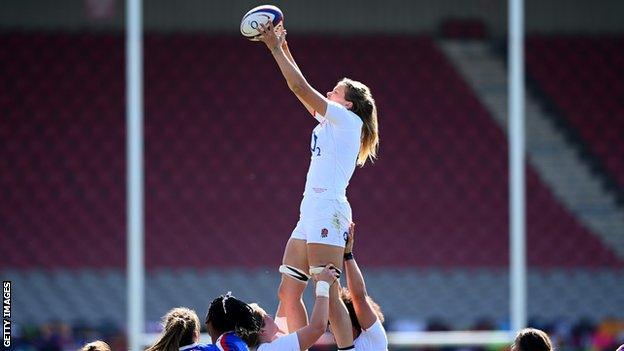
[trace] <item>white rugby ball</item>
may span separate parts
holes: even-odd
[[[272,21],[276,31],[281,30],[283,18],[283,13],[278,7],[270,5],[262,5],[254,8],[249,11],[243,16],[240,27],[241,34],[247,38],[247,39],[257,41],[259,34],[260,24],[266,25]]]

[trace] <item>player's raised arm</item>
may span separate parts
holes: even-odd
[[[288,59],[295,67],[299,72],[301,72],[293,57],[287,42],[285,38],[281,46]],[[303,104],[310,114],[314,115],[315,112],[313,108],[309,105],[297,95],[296,95],[300,102]],[[282,34],[286,35],[286,30],[284,29]]]
[[[298,337],[300,348],[302,351],[311,347],[323,334],[327,327],[329,316],[329,290],[331,286],[336,280],[338,275],[337,272],[329,265],[319,274],[314,278],[317,279],[316,298],[309,324],[296,332]]]
[[[363,329],[368,329],[376,322],[377,317],[372,307],[367,300],[367,296],[368,296],[363,276],[355,260],[352,252],[354,243],[355,224],[351,222],[348,237],[345,249],[345,260],[344,264],[348,289],[349,289],[358,321]]]
[[[273,24],[270,21],[267,26],[260,24],[259,32],[261,33],[259,40],[263,42],[271,52],[279,67],[281,72],[286,80],[289,88],[302,102],[307,108],[316,111],[321,115],[325,115],[327,108],[327,102],[326,98],[313,88],[306,80],[301,72],[294,63],[290,61],[282,46],[285,40],[285,32],[283,31],[279,34],[275,33]]]

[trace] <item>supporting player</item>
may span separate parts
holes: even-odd
[[[290,89],[319,123],[313,130],[311,142],[311,161],[300,211],[300,218],[286,246],[280,271],[283,275],[278,293],[280,301],[277,320],[287,316],[288,330],[298,330],[307,324],[307,314],[301,296],[311,275],[331,262],[340,270],[342,266],[343,251],[352,215],[346,196],[346,189],[356,165],[363,166],[367,160],[375,159],[379,141],[376,106],[369,89],[364,84],[344,78],[324,97],[306,81],[291,54],[285,39],[286,31],[275,32],[271,22],[267,26],[261,25],[259,38],[269,49]],[[332,324],[343,324],[346,308],[341,302],[331,305],[329,318]],[[340,349],[352,348],[352,334],[337,332],[335,336]],[[338,296],[338,286],[332,286],[332,296]]]
[[[246,344],[235,335],[229,335],[221,339],[219,345],[199,343],[200,329],[199,319],[195,311],[182,307],[178,307],[170,310],[163,318],[163,331],[158,340],[150,347],[145,351],[208,351],[231,350],[244,351],[248,350]]]
[[[384,317],[378,304],[374,302],[367,292],[365,282],[361,272],[353,254],[353,250],[355,230],[355,224],[351,223],[344,253],[344,259],[347,288],[343,288],[341,292],[341,298],[347,307],[351,323],[346,328],[350,330],[353,334],[355,350],[362,351],[379,351],[388,349],[388,342],[386,333],[383,325]],[[332,332],[335,333],[337,328],[345,328],[344,324],[340,326],[332,325]]]
[[[254,318],[252,308],[246,303],[234,297],[229,291],[227,294],[219,296],[212,301],[206,314],[205,323],[208,333],[211,337],[213,343],[223,350],[231,350],[233,345],[238,349],[246,349],[246,343],[242,340],[252,335],[257,335],[260,327]]]
[[[258,323],[261,327],[258,337],[247,343],[251,349],[255,348],[259,351],[302,351],[311,347],[324,333],[327,326],[329,315],[329,294],[330,286],[336,283],[338,273],[329,267],[324,268],[316,277],[317,282],[316,289],[316,300],[312,312],[310,322],[308,325],[290,334],[284,333],[279,328],[272,318],[262,308],[256,304],[250,304],[254,310],[254,315]]]

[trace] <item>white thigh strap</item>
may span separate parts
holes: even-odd
[[[281,265],[279,268],[279,272],[285,275],[302,282],[305,283],[310,279],[310,276],[308,275],[303,271],[293,266],[287,265]]]

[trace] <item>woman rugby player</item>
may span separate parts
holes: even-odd
[[[346,329],[351,329],[353,334],[355,351],[379,351],[388,349],[388,342],[386,332],[383,326],[384,317],[378,304],[374,302],[367,292],[363,276],[355,259],[352,251],[354,243],[355,224],[351,223],[344,253],[347,288],[341,289],[341,298],[347,307],[351,323]],[[332,332],[339,328],[345,328],[345,326],[338,326],[332,325]]]
[[[315,275],[316,284],[316,299],[311,316],[309,324],[293,333],[288,334],[283,333],[272,318],[258,304],[250,304],[254,311],[254,315],[258,323],[261,327],[257,337],[248,342],[249,347],[258,351],[301,351],[309,349],[324,333],[327,327],[329,312],[329,289],[336,281],[338,273],[329,265],[325,267],[321,273]]]
[[[172,308],[163,318],[163,332],[157,341],[147,351],[221,351],[225,350],[238,351],[248,351],[247,344],[240,338],[258,334],[259,326],[254,319],[253,311],[249,305],[233,297],[229,293],[218,297],[212,301],[208,310],[205,324],[214,344],[207,344],[199,343],[200,329],[199,319],[195,311],[184,307]]]
[[[332,263],[340,270],[342,265],[344,247],[352,216],[351,209],[346,197],[346,189],[356,165],[363,166],[368,159],[375,159],[379,141],[376,105],[368,87],[361,83],[346,78],[339,81],[332,91],[323,96],[307,82],[293,59],[285,39],[286,31],[275,32],[272,22],[261,26],[259,38],[269,49],[290,89],[319,123],[313,130],[311,144],[311,161],[300,211],[300,218],[286,246],[280,270],[283,274],[278,293],[280,304],[277,318],[287,316],[288,330],[298,330],[307,324],[307,315],[302,296],[310,276],[326,265]],[[339,347],[349,349],[352,345],[352,334],[337,332],[335,336]],[[331,308],[329,317],[332,324],[341,325],[346,307],[341,303],[342,312]],[[338,296],[337,285],[333,285],[332,296]]]

